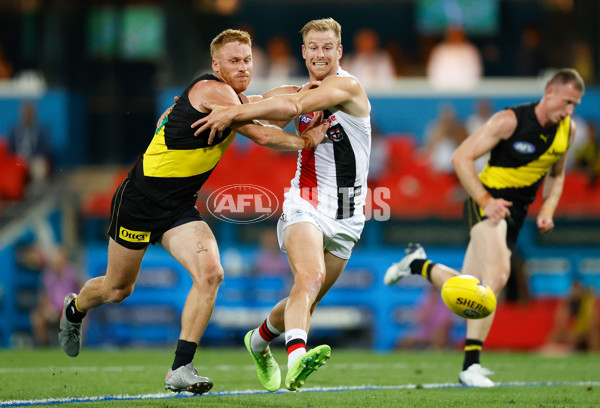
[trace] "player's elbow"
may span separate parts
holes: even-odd
[[[290,121],[294,118],[298,116],[302,113],[302,108],[298,100],[292,99],[282,105],[280,109],[286,120]]]
[[[460,167],[464,160],[464,159],[458,151],[458,150],[453,153],[451,160],[452,165],[456,172],[457,171],[458,171]]]

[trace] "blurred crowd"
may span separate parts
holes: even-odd
[[[374,24],[356,28],[343,39],[344,55],[341,66],[358,77],[366,87],[383,86],[398,78],[417,77],[427,77],[434,88],[445,90],[467,90],[473,88],[481,78],[495,76],[533,77],[543,75],[546,70],[558,67],[573,67],[579,72],[587,84],[595,84],[597,77],[596,52],[591,43],[576,35],[566,36],[561,47],[555,46],[545,39],[543,28],[538,23],[531,23],[523,28],[519,34],[511,33],[516,39],[514,46],[509,47],[510,56],[492,38],[470,36],[460,24],[449,25],[442,34],[418,33],[416,37],[417,45],[408,50],[398,38],[386,36],[383,40]],[[297,36],[293,33],[275,33],[264,39],[255,35],[255,28],[248,22],[236,24],[239,29],[248,31],[253,38],[254,78],[264,78],[282,80],[304,74]],[[10,52],[6,52],[8,39],[3,37],[0,31],[0,80],[17,77],[25,72],[38,71],[44,76],[49,76],[50,82],[55,82],[53,69],[41,60],[34,62],[31,56],[23,55],[26,50],[16,50],[13,43],[9,48]],[[169,55],[180,50],[179,45],[163,52]],[[168,67],[162,70],[173,75],[177,73]],[[152,64],[161,65],[161,61],[156,59]],[[190,56],[180,55],[186,62]],[[178,82],[176,77],[167,82]],[[26,29],[35,31],[31,26]]]
[[[579,278],[575,277],[567,296],[559,300],[554,313],[553,325],[541,352],[547,355],[561,355],[573,352],[600,352],[600,324],[597,298],[594,288],[584,285]]]
[[[38,272],[40,276],[41,285],[38,289],[30,311],[31,324],[34,344],[38,346],[56,345],[55,331],[63,306],[64,293],[79,292],[82,285],[81,274],[75,267],[69,258],[67,251],[61,247],[45,248],[39,245],[31,244],[20,248],[17,255],[17,261],[22,268]]]
[[[485,66],[497,57],[498,50],[491,52],[488,46],[476,45],[460,25],[448,27],[443,36],[421,36],[418,51],[412,54],[405,51],[399,41],[392,40],[383,43],[377,31],[370,27],[360,28],[345,45],[341,66],[360,80],[363,85],[369,88],[382,87],[399,78],[416,77],[427,77],[433,88],[446,91],[466,91],[476,86],[483,77],[494,75],[486,72]],[[268,39],[264,47],[257,41],[253,46],[254,78],[281,80],[303,75],[302,62],[295,43],[283,35],[277,34]],[[541,31],[538,26],[528,26],[523,30],[520,41],[515,52],[515,65],[507,70],[512,76],[523,77],[533,77],[540,76],[555,63],[542,46]],[[583,41],[573,41],[568,54],[562,56],[557,63],[561,66],[569,66],[577,69],[588,84],[593,84],[596,80],[594,53],[590,45]],[[241,28],[253,32],[253,28],[245,23]]]
[[[34,101],[26,100],[21,103],[19,116],[12,125],[6,137],[0,137],[0,171],[3,175],[0,185],[0,209],[3,202],[17,201],[27,196],[34,197],[38,196],[51,176],[53,165],[53,150],[48,128],[38,121],[37,106]]]

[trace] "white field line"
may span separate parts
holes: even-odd
[[[90,397],[66,398],[56,398],[32,400],[20,400],[0,401],[0,407],[24,407],[54,404],[81,403],[94,402],[129,400],[149,400],[156,399],[189,398],[195,396],[189,393],[174,394],[172,393],[158,393],[156,394],[126,395],[94,396]],[[439,383],[437,384],[414,384],[381,386],[371,385],[351,386],[329,387],[314,387],[301,389],[300,392],[335,392],[358,391],[393,390],[414,389],[418,388],[427,389],[456,388],[468,388],[464,386],[456,383]],[[503,387],[530,386],[600,386],[600,382],[594,381],[587,382],[516,382],[496,383],[496,386]],[[229,396],[271,394],[265,390],[239,390],[234,391],[210,392],[198,398],[205,398]],[[291,391],[283,390],[278,390],[275,394],[289,393]]]

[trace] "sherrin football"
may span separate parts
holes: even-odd
[[[441,291],[441,295],[446,306],[453,312],[459,316],[469,319],[479,319],[487,317],[495,310],[496,304],[496,298],[490,287],[481,283],[476,277],[468,275],[458,275],[447,280],[442,287]]]

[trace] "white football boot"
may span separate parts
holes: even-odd
[[[404,277],[411,274],[410,265],[414,259],[426,259],[426,252],[420,244],[411,244],[405,250],[406,255],[398,262],[393,264],[388,268],[384,277],[384,283],[387,285],[392,285],[394,284]]]
[[[209,378],[205,377],[199,376],[197,370],[193,367],[193,363],[188,364],[180,367],[175,370],[169,370],[165,379],[165,388],[177,393],[185,391],[190,392],[197,395],[206,393],[212,388],[213,383]]]
[[[459,381],[460,383],[470,387],[483,387],[487,388],[490,387],[494,387],[495,383],[486,377],[495,373],[488,369],[483,367],[479,364],[473,364],[463,371],[459,372]]]

